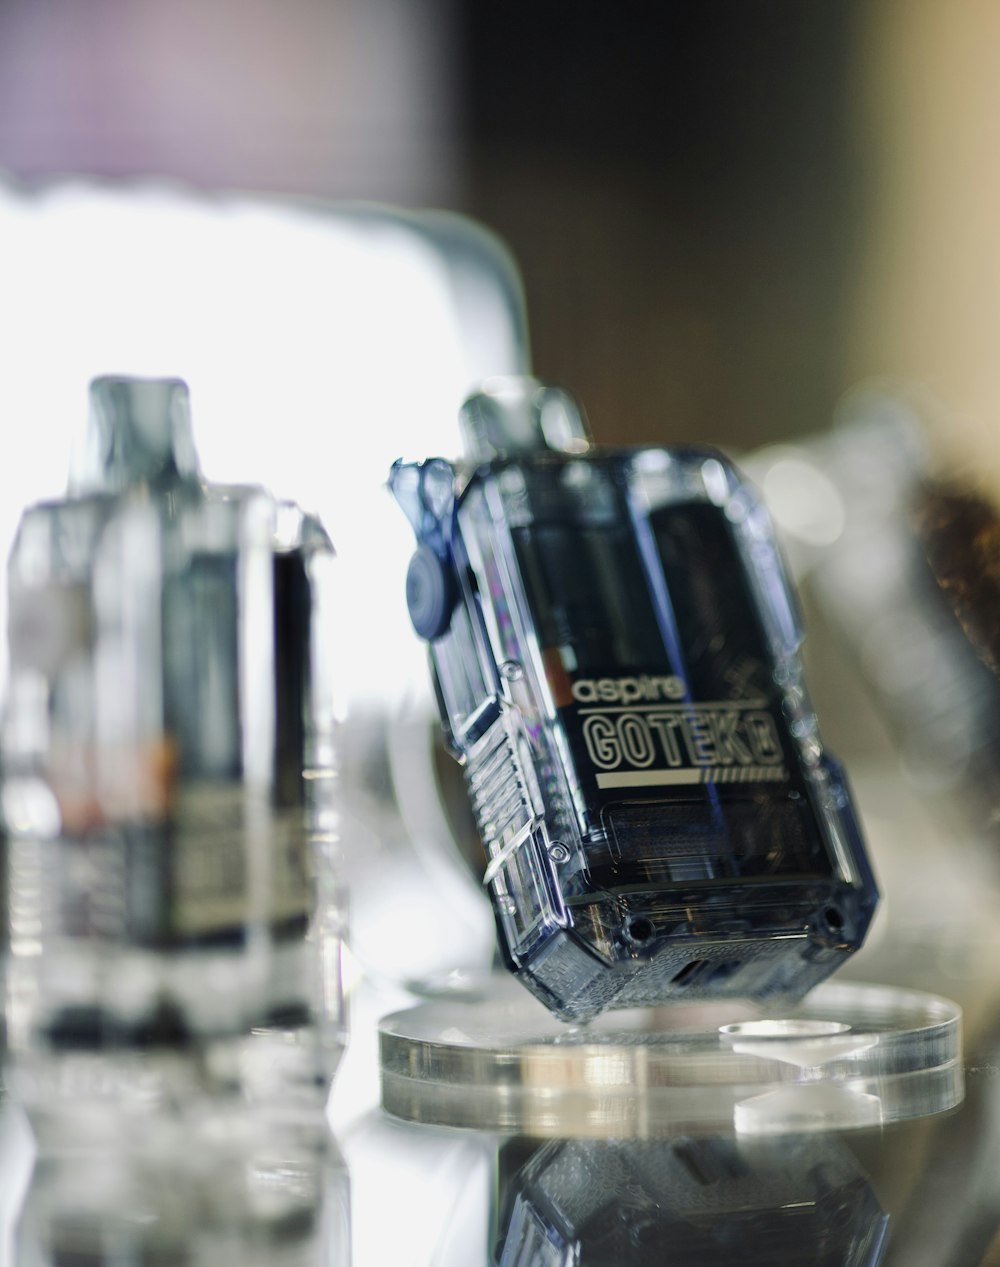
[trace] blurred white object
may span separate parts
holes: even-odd
[[[195,1267],[320,1267],[320,1263],[347,1267],[350,1261],[349,1181],[344,1163],[321,1115],[291,1127],[256,1122],[249,1115],[225,1136],[167,1120],[151,1120],[144,1130],[111,1151],[77,1146],[38,1154],[15,1240],[17,1267],[54,1267],[58,1264],[86,1262],[98,1267],[126,1267],[147,1262],[182,1263]]]
[[[61,493],[71,444],[83,433],[85,391],[91,378],[114,373],[185,379],[199,407],[199,448],[208,480],[261,483],[291,489],[302,506],[321,514],[354,585],[365,577],[360,608],[349,612],[350,653],[368,660],[352,677],[377,697],[388,696],[410,676],[387,646],[375,647],[372,630],[408,629],[399,587],[374,582],[370,567],[410,548],[405,526],[380,490],[391,461],[406,451],[458,451],[457,412],[471,385],[491,373],[517,371],[527,358],[517,273],[502,247],[485,232],[453,216],[313,209],[291,204],[197,198],[166,187],[95,187],[73,182],[33,195],[0,184],[0,347],[4,348],[3,393],[7,421],[0,475],[0,535],[5,555],[23,504]]]
[[[26,510],[8,566],[10,682],[0,746],[9,910],[6,1015],[14,1082],[34,1124],[95,1112],[110,1127],[116,1111],[193,1098],[200,1085],[240,1090],[248,1100],[313,1102],[332,1078],[345,1035],[339,968],[342,924],[331,792],[335,781],[331,649],[323,617],[330,609],[333,554],[321,524],[255,486],[209,485],[200,478],[185,385],[179,381],[104,377],[93,382],[85,461],[72,470],[67,496]]]
[[[459,452],[458,410],[472,386],[490,375],[523,373],[529,359],[520,280],[508,253],[490,234],[457,216],[194,196],[174,186],[61,183],[34,193],[0,182],[0,345],[4,352],[2,383],[7,422],[0,448],[0,553],[5,559],[23,505],[61,493],[71,450],[84,433],[86,384],[98,374],[182,377],[197,403],[199,451],[207,480],[259,484],[282,490],[323,521],[337,550],[336,653],[339,714],[350,717],[340,738],[341,836],[352,909],[350,969],[391,980],[421,978],[459,966],[485,966],[493,955],[493,923],[487,902],[453,850],[433,768],[436,719],[421,648],[406,615],[404,577],[411,550],[409,529],[383,487],[391,462],[403,454]],[[6,623],[6,576],[0,576],[0,623]],[[0,680],[6,680],[6,647],[0,651]]]
[[[770,446],[744,459],[744,467],[763,490],[796,577],[805,578],[825,618],[846,645],[869,695],[894,734],[903,769],[914,786],[926,792],[959,795],[982,829],[1000,790],[1000,688],[995,677],[978,657],[934,577],[913,521],[934,469],[919,409],[902,390],[873,388],[852,393],[841,405],[834,429],[795,446]]]

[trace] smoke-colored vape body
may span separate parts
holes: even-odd
[[[328,1081],[344,1038],[339,973],[340,929],[334,871],[332,700],[323,634],[332,550],[319,522],[258,488],[213,486],[202,481],[191,436],[186,387],[177,380],[100,379],[93,384],[87,443],[75,457],[66,499],[36,506],[24,513],[9,564],[10,687],[3,725],[2,805],[7,829],[10,944],[6,1005],[9,1040],[20,1092],[40,1109],[100,1099],[167,1100],[198,1085],[210,1091],[234,1087],[264,1098],[286,1076],[303,1092]]]
[[[463,416],[469,460],[459,468],[441,460],[394,466],[390,483],[418,538],[406,585],[411,619],[428,646],[446,734],[460,761],[487,858],[485,873],[505,962],[529,988],[563,1019],[586,1019],[607,1008],[727,995],[794,1000],[837,968],[864,939],[878,896],[842,773],[822,747],[802,679],[799,621],[765,509],[729,461],[710,449],[593,451],[577,408],[567,394],[530,380],[499,380],[466,403]]]

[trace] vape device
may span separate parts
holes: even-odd
[[[308,1086],[329,1078],[342,1042],[331,810],[332,718],[322,623],[333,550],[319,522],[256,487],[213,486],[202,479],[192,440],[186,386],[177,380],[107,379],[92,384],[90,425],[63,499],[30,507],[21,521],[8,566],[10,682],[2,735],[2,803],[7,834],[10,943],[6,1003],[8,1034],[23,1096],[45,1108],[108,1094],[144,1102],[180,1092],[169,1082],[187,1052],[214,1086],[263,1087],[283,1070]]]
[[[863,942],[878,896],[843,776],[822,746],[798,662],[801,628],[766,511],[749,485],[719,452],[701,448],[598,451],[591,447],[580,412],[568,394],[530,379],[492,380],[462,408],[467,460],[457,466],[439,459],[394,466],[389,485],[416,532],[417,546],[406,581],[413,628],[427,641],[446,737],[460,762],[487,857],[484,878],[496,914],[500,948],[509,968],[559,1017],[580,1021],[607,1009],[724,995],[793,1001],[835,970]]]

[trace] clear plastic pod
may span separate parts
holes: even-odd
[[[323,624],[328,612],[332,548],[318,521],[256,487],[209,486],[201,478],[191,434],[186,386],[179,381],[106,378],[92,384],[88,439],[75,458],[66,499],[32,507],[23,516],[9,563],[10,682],[2,733],[2,805],[8,836],[9,954],[5,1008],[15,1085],[31,1110],[50,1115],[104,1104],[175,1106],[200,1093],[236,1090],[253,1099],[324,1095],[345,1039],[339,980],[340,913],[334,878],[333,721]]]

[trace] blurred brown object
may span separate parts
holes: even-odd
[[[844,389],[844,328],[860,225],[856,204],[858,174],[851,130],[856,0],[721,2],[565,6],[549,0],[525,6],[466,2],[465,128],[467,208],[507,239],[524,270],[537,373],[569,387],[586,401],[595,434],[603,443],[682,443],[700,439],[742,450],[823,425]]]
[[[849,377],[856,380],[879,374],[929,385],[944,407],[928,426],[939,470],[969,478],[995,498],[1000,490],[1000,376],[997,370],[997,330],[1000,323],[1000,189],[996,161],[1000,80],[995,69],[1000,41],[1000,6],[976,0],[888,0],[881,4],[858,6],[859,32],[855,126],[866,157],[864,253],[857,269],[848,353]]]
[[[970,642],[982,660],[996,673],[1000,673],[1000,517],[990,501],[957,482],[933,482],[924,486],[913,511],[914,529],[925,550],[932,571]]]
[[[1000,1232],[999,1230],[990,1244],[985,1255],[980,1263],[980,1267],[1000,1267]]]

